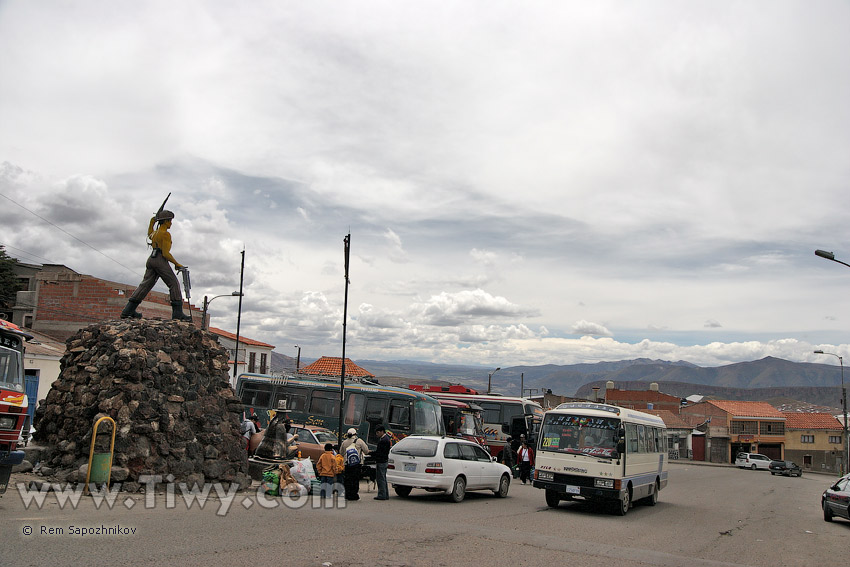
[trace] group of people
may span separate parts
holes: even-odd
[[[534,451],[528,444],[525,434],[521,434],[518,439],[510,437],[506,438],[506,443],[499,456],[499,461],[509,467],[513,471],[517,471],[522,484],[526,484],[530,479],[531,470],[534,465]]]
[[[384,426],[379,425],[374,429],[378,439],[376,449],[371,452],[365,441],[359,438],[355,428],[349,428],[341,445],[325,444],[323,453],[316,464],[316,471],[321,484],[320,493],[321,498],[333,496],[334,486],[343,487],[342,494],[346,500],[360,500],[359,491],[360,481],[364,474],[363,465],[366,456],[371,454],[375,458],[377,495],[375,500],[388,500],[389,496],[386,475],[391,444],[391,439]],[[252,435],[260,431],[260,424],[256,415],[251,415],[244,420],[241,431],[249,447]],[[287,443],[295,442],[295,436],[289,434],[289,427],[286,428]]]

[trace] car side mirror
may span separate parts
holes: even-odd
[[[510,426],[506,424],[502,424],[501,428],[502,432],[506,434],[510,434]]]

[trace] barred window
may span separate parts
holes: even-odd
[[[741,434],[758,435],[758,421],[732,421],[730,425],[730,434]]]

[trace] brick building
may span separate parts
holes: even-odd
[[[678,415],[681,404],[681,398],[660,392],[657,383],[651,383],[648,390],[630,390],[616,389],[613,381],[608,381],[603,394],[604,402],[616,406],[643,411],[651,409],[656,410],[666,410]]]
[[[110,281],[79,273],[63,265],[55,264],[44,264],[38,271],[27,265],[21,265],[16,271],[27,289],[18,292],[13,310],[13,323],[64,341],[83,327],[103,320],[118,319],[129,296],[137,286]],[[137,310],[146,318],[171,319],[170,299],[167,293],[151,291]],[[195,307],[184,302],[184,309],[200,324],[201,312]]]

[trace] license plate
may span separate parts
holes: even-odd
[[[407,472],[415,472],[417,467],[417,463],[405,463],[404,466],[404,471]]]
[[[573,494],[580,495],[580,487],[576,486],[566,485],[565,488],[565,493],[569,494]]]

